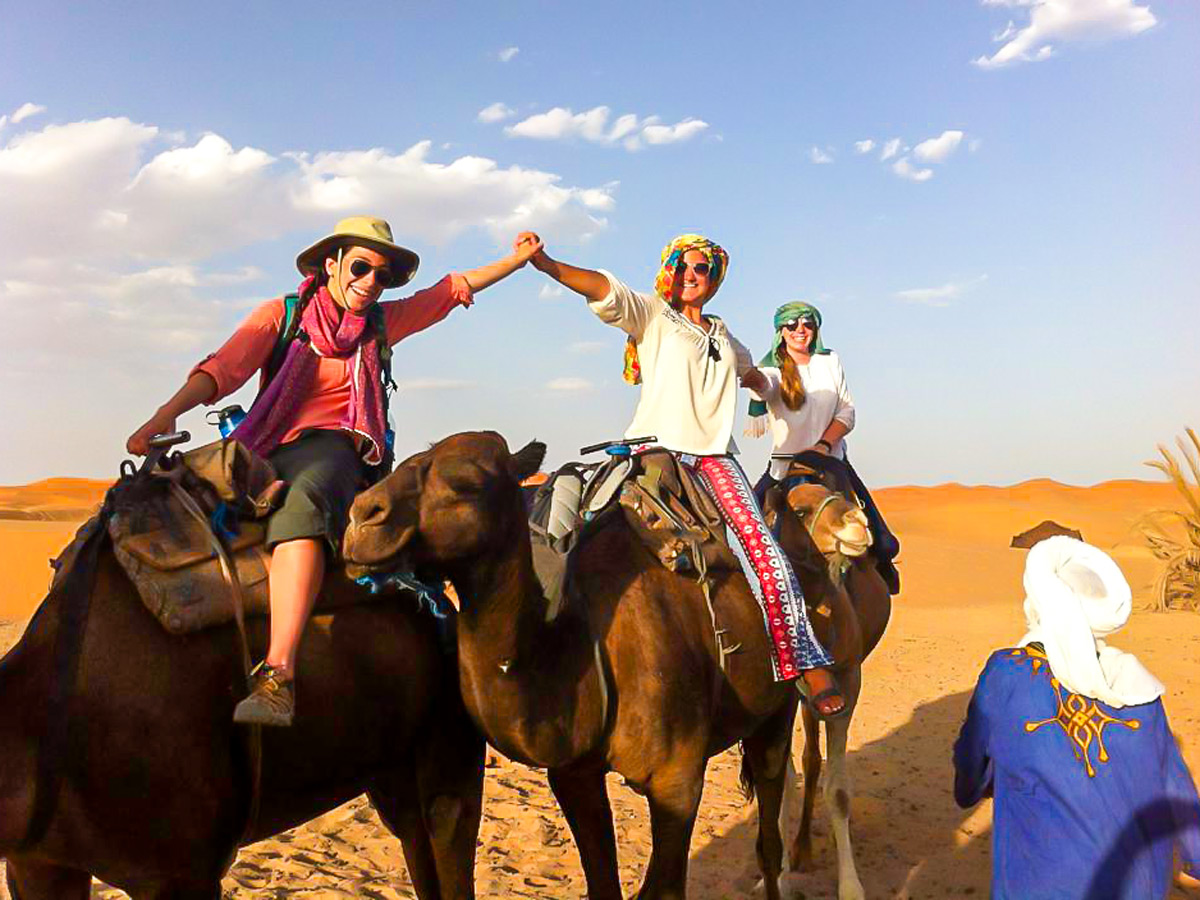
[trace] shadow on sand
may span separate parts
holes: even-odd
[[[848,754],[848,766],[854,789],[851,826],[859,874],[868,898],[988,897],[990,878],[990,816],[985,816],[977,831],[970,823],[974,810],[960,810],[953,800],[952,746],[965,715],[970,693],[961,692],[918,706],[903,727]],[[756,820],[751,817],[694,854],[690,863],[689,896],[697,900],[716,900],[749,896],[759,877],[755,855]],[[814,870],[803,874],[795,881],[808,900],[837,900],[836,857],[823,801],[819,796],[814,823]],[[798,760],[800,748],[798,737],[794,751]],[[784,842],[790,845],[793,834],[787,834]],[[798,808],[792,818],[798,823]]]

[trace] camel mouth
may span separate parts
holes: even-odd
[[[342,555],[347,573],[350,577],[355,578],[373,574],[411,568],[405,548],[389,546],[389,542],[384,540],[378,529],[351,522],[344,533],[342,544]]]
[[[838,552],[847,557],[854,558],[861,557],[866,553],[870,543],[869,541],[849,541],[838,538],[837,545]]]

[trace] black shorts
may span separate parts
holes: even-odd
[[[296,439],[280,446],[269,458],[279,477],[289,484],[282,506],[272,513],[267,523],[266,542],[269,548],[289,540],[324,537],[335,555],[340,552],[341,539],[347,523],[349,509],[357,493],[365,487],[365,466],[350,435],[346,432],[326,429],[311,429],[305,431]]]

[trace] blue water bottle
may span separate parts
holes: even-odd
[[[247,415],[241,405],[235,404],[209,413],[207,417],[209,422],[213,423],[212,416],[216,417],[215,422],[222,437],[227,439]]]

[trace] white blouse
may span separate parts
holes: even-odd
[[[754,365],[749,351],[731,335],[722,320],[709,316],[710,331],[695,325],[654,294],[637,293],[608,272],[601,270],[611,288],[604,298],[587,302],[591,310],[604,322],[619,328],[634,339],[637,345],[642,381],[638,405],[625,437],[656,436],[656,443],[672,451],[700,455],[716,455],[739,452],[732,436],[736,415],[738,377]]]
[[[855,407],[838,355],[832,351],[827,354],[813,354],[808,364],[797,367],[806,395],[805,401],[799,410],[793,411],[784,404],[781,394],[781,371],[774,367],[761,367],[768,386],[760,398],[767,403],[773,439],[773,453],[796,453],[814,446],[834,419],[839,420],[850,432],[855,426]],[[773,477],[780,478],[786,473],[787,462],[772,460],[770,470]],[[845,458],[845,443],[844,439],[836,442],[830,452],[839,459]]]

